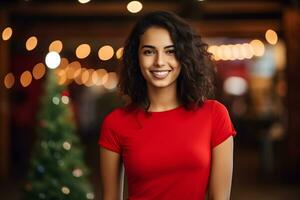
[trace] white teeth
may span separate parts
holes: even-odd
[[[151,73],[152,73],[154,77],[162,79],[163,78],[167,77],[170,71],[166,70],[168,71],[151,71]]]

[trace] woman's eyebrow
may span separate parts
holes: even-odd
[[[154,46],[150,45],[144,45],[140,48],[142,49],[143,48],[147,48],[156,49]],[[169,46],[165,46],[164,49],[171,48],[175,47],[173,46],[175,45],[167,45]]]

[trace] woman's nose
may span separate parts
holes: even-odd
[[[156,58],[156,65],[159,66],[164,66],[166,62],[165,59],[165,57],[163,53],[158,52]]]

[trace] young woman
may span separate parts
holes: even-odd
[[[158,11],[146,15],[137,22],[125,43],[123,58],[124,65],[120,72],[119,88],[121,93],[129,97],[130,101],[124,108],[117,108],[107,115],[102,125],[99,142],[100,146],[100,166],[103,200],[117,200],[122,199],[123,171],[123,163],[128,180],[128,200],[204,200],[207,193],[210,200],[230,200],[230,195],[233,165],[233,137],[236,133],[233,127],[226,109],[222,104],[217,101],[208,99],[212,91],[212,74],[213,68],[210,61],[210,55],[207,51],[207,46],[185,21],[173,13]]]

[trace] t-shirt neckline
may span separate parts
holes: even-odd
[[[162,116],[172,114],[175,112],[177,112],[177,111],[182,109],[183,107],[183,105],[180,105],[174,108],[162,111],[147,111],[153,116]],[[144,111],[145,113],[147,112],[145,111]]]

